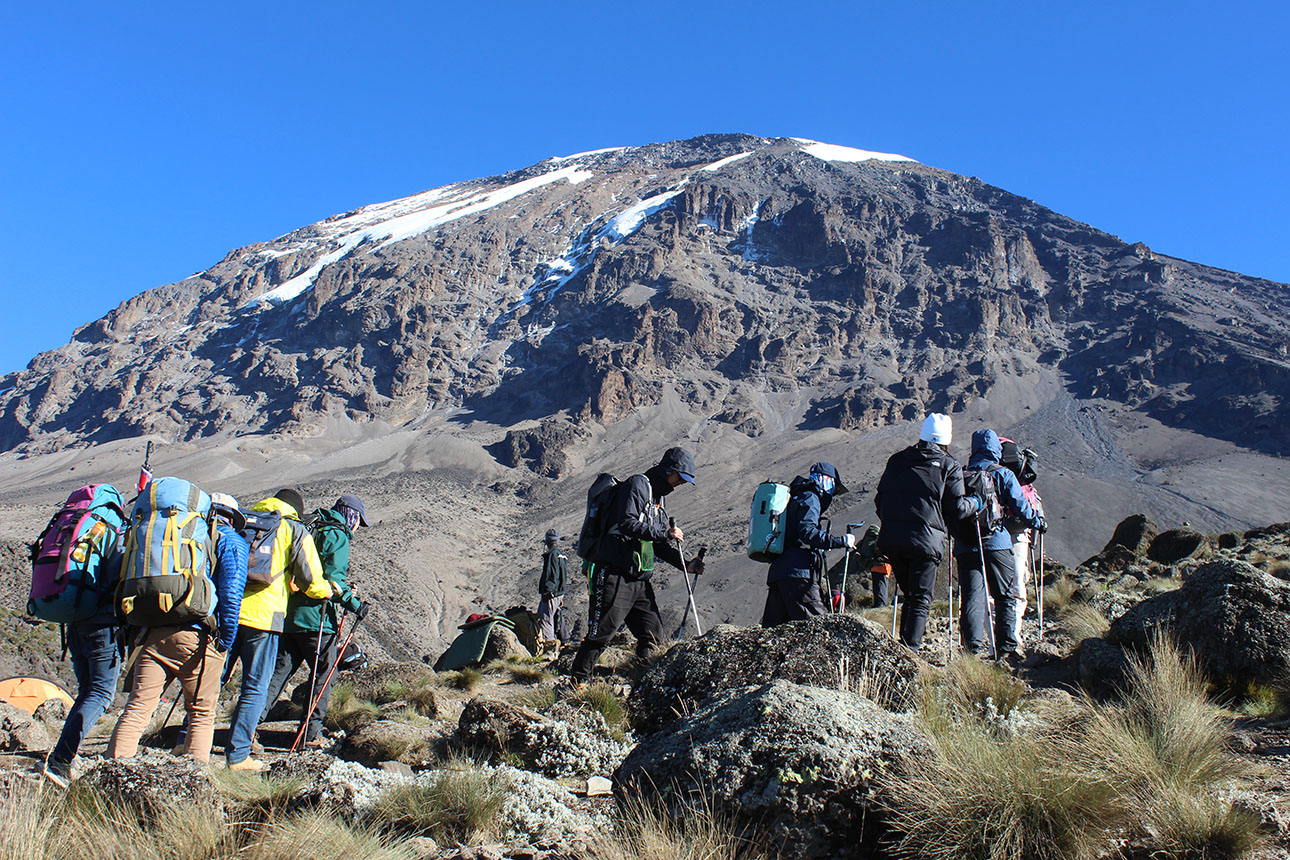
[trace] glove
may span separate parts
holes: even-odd
[[[359,621],[361,621],[365,619],[369,613],[371,604],[368,602],[360,602],[354,613]]]
[[[844,548],[848,550],[854,550],[857,548],[858,542],[856,535],[849,532],[843,535]]]
[[[1039,534],[1044,534],[1048,529],[1048,525],[1046,519],[1042,516],[1037,518],[1035,529]]]
[[[705,564],[702,558],[697,556],[686,561],[686,571],[690,574],[697,576],[702,574],[705,569]]]

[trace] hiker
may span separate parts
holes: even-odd
[[[696,575],[703,573],[704,563],[697,558],[685,561],[680,550],[668,541],[684,542],[683,530],[669,524],[664,502],[666,496],[683,483],[694,484],[694,460],[689,451],[676,447],[667,450],[657,465],[615,486],[607,511],[604,533],[600,536],[591,575],[589,601],[591,605],[588,632],[576,654],[570,674],[575,684],[588,680],[602,651],[623,623],[637,638],[637,656],[649,657],[662,640],[662,623],[650,578],[656,558]]]
[[[878,486],[874,507],[882,524],[877,544],[890,565],[897,584],[906,597],[900,613],[900,641],[910,648],[917,651],[922,644],[938,566],[944,555],[948,535],[947,522],[954,524],[980,510],[981,501],[965,494],[961,466],[947,453],[952,434],[952,420],[948,415],[934,413],[925,417],[917,443],[890,456]]]
[[[306,746],[319,746],[322,741],[321,733],[330,698],[332,667],[337,661],[338,605],[361,619],[367,615],[368,604],[361,602],[347,581],[351,542],[354,529],[368,526],[362,501],[356,495],[344,494],[330,509],[318,509],[311,519],[313,523],[312,536],[324,577],[332,586],[331,597],[318,599],[303,593],[292,593],[288,596],[285,621],[280,635],[275,669],[269,687],[260,722],[280,696],[289,679],[303,662],[311,669],[308,684],[313,699],[305,706],[318,702],[309,718],[304,738]],[[324,678],[328,683],[318,688]]]
[[[822,599],[820,581],[825,567],[824,556],[825,550],[845,548],[849,551],[857,547],[857,537],[850,533],[834,537],[820,527],[820,517],[828,509],[834,496],[848,492],[835,467],[828,462],[817,462],[811,466],[807,477],[796,476],[789,486],[790,498],[784,514],[785,531],[784,552],[770,563],[767,576],[768,593],[761,622],[762,626],[768,627],[827,613],[828,609]]]
[[[230,651],[222,682],[226,682],[236,662],[242,661],[241,691],[231,719],[226,753],[229,769],[256,772],[266,769],[264,763],[251,757],[255,729],[264,711],[268,689],[276,664],[279,635],[283,629],[288,601],[288,576],[298,592],[315,599],[325,599],[334,594],[333,586],[325,579],[314,542],[299,517],[304,505],[299,492],[284,488],[274,496],[259,502],[250,509],[244,534],[252,536],[249,540],[253,554],[248,566],[248,582],[241,609],[236,639]],[[265,534],[259,530],[276,522]]]
[[[1017,582],[1017,594],[1015,614],[1016,636],[1018,643],[1022,642],[1022,620],[1028,605],[1027,593],[1031,579],[1031,550],[1035,543],[1034,533],[1025,521],[1010,513],[1005,523],[1012,538],[1012,546]],[[1041,517],[1045,517],[1042,499],[1035,488],[1037,455],[1031,449],[1022,449],[1015,441],[1000,437],[1001,451],[1000,463],[1011,471],[1017,478],[1023,494],[1033,510]],[[1041,571],[1036,588],[1043,588]]]
[[[984,485],[983,508],[991,503],[991,490],[1001,509],[998,518],[983,529],[976,518],[960,524],[956,531],[954,555],[959,561],[962,600],[960,620],[961,640],[965,650],[980,654],[984,648],[987,588],[995,603],[994,630],[996,657],[1015,665],[1020,662],[1018,631],[1015,615],[1018,586],[1012,550],[1012,538],[1005,524],[1003,511],[1041,533],[1047,530],[1046,522],[1029,504],[1015,475],[999,463],[1002,448],[997,435],[992,429],[977,430],[972,437],[972,453],[966,470],[968,474],[980,472],[989,483]]]
[[[561,538],[556,529],[549,529],[545,535],[546,549],[543,554],[542,572],[539,583],[539,592],[540,600],[538,610],[540,621],[540,645],[557,648],[567,637],[560,628],[558,616],[562,614],[563,597],[565,592],[567,557],[558,549],[557,545]]]
[[[190,625],[147,627],[134,668],[133,689],[112,734],[106,753],[109,758],[134,757],[143,733],[154,714],[164,691],[172,680],[178,677],[184,698],[188,729],[182,752],[203,763],[209,760],[213,737],[217,703],[221,684],[221,669],[237,635],[239,614],[245,594],[248,546],[239,533],[244,520],[234,497],[218,492],[210,497],[215,526],[214,561],[211,574],[218,598],[214,616]]]

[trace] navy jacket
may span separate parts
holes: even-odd
[[[819,567],[818,554],[825,550],[845,547],[843,536],[830,537],[820,526],[819,520],[827,504],[814,481],[809,478],[797,476],[790,485],[790,500],[785,511],[785,548],[783,553],[770,564],[767,576],[768,584],[788,579],[810,579]]]
[[[948,534],[947,521],[953,525],[979,510],[978,500],[965,494],[961,465],[932,442],[920,442],[891,456],[879,483],[874,505],[882,525],[877,546],[886,554],[910,550],[939,562],[943,555]]]
[[[997,434],[991,429],[976,431],[972,437],[972,452],[967,468],[984,470],[994,466],[990,473],[994,481],[995,491],[1007,515],[1005,522],[1000,524],[988,534],[981,535],[981,542],[985,550],[1012,549],[1012,537],[1006,526],[1007,519],[1018,520],[1033,528],[1038,526],[1039,516],[1025,498],[1019,481],[1010,469],[1000,466],[1002,450]],[[978,553],[975,528],[970,536],[963,529],[955,542],[955,556],[959,556]]]

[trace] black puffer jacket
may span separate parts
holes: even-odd
[[[661,463],[642,474],[633,475],[617,487],[609,511],[610,532],[604,539],[600,553],[608,572],[630,579],[648,579],[653,570],[640,570],[633,564],[633,557],[643,541],[651,542],[654,557],[680,568],[682,564],[681,553],[667,542],[668,522],[664,499],[673,489],[667,482],[667,475],[676,470]]]
[[[965,494],[961,465],[932,442],[921,441],[915,445],[896,453],[889,459],[878,487],[875,505],[882,526],[877,546],[885,553],[901,550],[915,550],[939,562],[945,550],[948,519],[953,525],[977,512],[979,501]]]

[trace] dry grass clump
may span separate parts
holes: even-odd
[[[1062,628],[1077,642],[1092,638],[1102,638],[1110,629],[1110,623],[1102,613],[1092,606],[1085,604],[1072,603],[1063,608],[1057,619]]]
[[[554,687],[550,686],[539,686],[516,694],[509,699],[513,704],[541,712],[545,712],[555,705],[559,698]]]
[[[484,668],[484,672],[509,674],[512,680],[519,683],[538,683],[550,680],[552,676],[545,668],[547,660],[537,657],[509,657],[502,660],[495,660]]]
[[[509,780],[495,772],[484,771],[473,764],[459,761],[448,764],[431,785],[413,784],[399,786],[384,792],[377,800],[370,814],[373,824],[385,830],[409,836],[429,836],[441,842],[445,840],[478,844],[496,835],[497,816],[511,787]]]
[[[628,726],[628,717],[627,710],[623,702],[606,683],[589,683],[571,692],[567,700],[572,703],[601,714],[611,729],[625,730]]]
[[[350,827],[337,819],[320,813],[314,813],[295,819],[266,831],[262,838],[251,844],[238,856],[239,860],[417,860],[422,853],[386,835]]]
[[[1056,613],[1060,612],[1069,606],[1074,601],[1074,597],[1078,590],[1078,585],[1067,576],[1063,575],[1044,589],[1044,602],[1046,610]]]
[[[231,817],[242,822],[263,822],[274,821],[284,816],[303,783],[303,779],[295,778],[279,780],[258,774],[218,769],[213,771],[220,792],[228,806]]]
[[[935,757],[885,781],[893,798],[894,850],[904,857],[980,860],[1090,858],[1109,850],[1112,839],[1125,840],[1124,856],[1171,860],[1214,860],[1238,857],[1260,843],[1257,821],[1220,798],[1219,792],[1247,775],[1246,765],[1226,749],[1229,726],[1220,708],[1206,697],[1206,683],[1194,660],[1166,638],[1156,639],[1147,658],[1131,660],[1129,683],[1122,704],[1102,704],[1084,697],[1075,718],[1051,716],[1024,724],[994,719],[981,705],[988,693],[1002,716],[1009,695],[994,686],[1000,682],[969,658],[951,664],[941,685],[926,685],[921,719],[935,749]]]
[[[1025,684],[1001,667],[971,655],[961,655],[950,662],[946,668],[944,678],[945,684],[941,693],[962,713],[978,715],[986,711],[987,699],[998,714],[1005,717],[1018,707],[1025,695],[1026,689]]]
[[[1153,595],[1176,590],[1181,587],[1182,583],[1180,579],[1170,576],[1157,576],[1144,581],[1141,585],[1142,590],[1148,594]]]
[[[356,695],[352,686],[346,682],[335,686],[324,721],[327,727],[335,730],[339,729],[350,733],[380,718],[380,709],[372,702]]]
[[[440,677],[441,682],[455,689],[465,692],[472,692],[483,682],[483,674],[480,670],[473,667],[468,666],[456,671],[444,673]]]
[[[597,860],[763,860],[769,856],[761,846],[743,835],[734,824],[707,809],[687,810],[685,814],[675,816],[644,802],[632,802],[623,806],[612,831],[601,833],[591,846]]]

